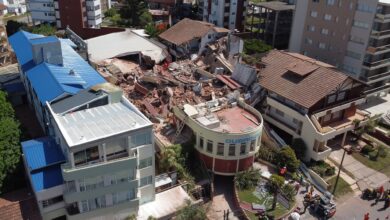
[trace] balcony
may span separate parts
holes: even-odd
[[[98,0],[86,0],[86,6],[93,6],[91,7],[96,6],[100,5],[100,1]]]
[[[334,132],[338,132],[335,135],[341,134],[347,131],[352,130],[355,126],[354,120],[355,121],[357,120],[362,121],[366,121],[369,119],[370,113],[357,109],[355,115],[339,120],[323,126],[320,124],[318,119],[315,114],[311,116],[311,119],[316,128],[319,132],[325,134],[325,133]]]
[[[129,157],[122,157],[118,159],[114,159],[110,158],[112,160],[105,162],[101,162],[78,167],[72,168],[70,164],[66,163],[61,165],[62,170],[62,174],[65,181],[69,181],[76,180],[82,178],[92,177],[109,173],[113,170],[124,170],[130,167],[136,167],[137,163],[137,159],[136,154],[133,154]]]
[[[381,61],[369,62],[363,62],[363,66],[367,69],[373,70],[371,69],[377,69],[383,67],[389,66],[390,62],[390,58],[386,58],[388,59],[379,60]]]
[[[373,54],[379,54],[384,53],[390,51],[390,44],[387,45],[375,47],[374,46],[370,46],[367,48],[367,52]]]
[[[331,148],[325,145],[319,148],[314,150],[311,156],[311,160],[312,159],[316,161],[325,160],[330,154],[332,150]]]
[[[366,80],[368,83],[375,83],[375,82],[384,80],[390,78],[390,71],[388,71],[384,73],[377,74],[370,76],[367,77]]]
[[[390,30],[380,31],[378,31],[372,30],[371,36],[375,38],[381,38],[390,37]]]
[[[380,92],[390,91],[390,84],[386,84],[384,85],[370,89],[369,89],[363,92],[367,95],[367,96],[379,93]]]
[[[67,219],[70,220],[81,220],[90,219],[92,218],[104,216],[110,214],[117,213],[123,210],[133,209],[132,210],[133,212],[137,212],[139,205],[139,198],[135,198],[135,199],[130,200],[115,204],[115,205],[103,207],[86,212],[81,213],[78,207],[77,208],[77,203],[74,203],[70,205],[66,208],[67,212]]]

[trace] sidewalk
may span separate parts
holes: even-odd
[[[346,154],[344,160],[343,165],[343,169],[344,169],[353,175],[353,177],[357,184],[360,190],[363,190],[370,187],[373,188],[383,185],[388,184],[389,178],[384,174],[374,170],[366,166],[355,159],[350,155]],[[337,167],[341,161],[344,149],[340,149],[338,150],[332,151],[328,159],[332,161]],[[350,180],[344,179],[349,183]]]

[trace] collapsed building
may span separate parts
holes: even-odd
[[[170,63],[165,61],[150,68],[145,68],[134,61],[115,58],[100,62],[97,66],[98,71],[109,81],[121,87],[127,97],[138,108],[153,122],[155,142],[158,151],[173,144],[184,143],[195,137],[194,145],[201,159],[209,170],[221,175],[233,175],[237,172],[247,169],[252,166],[255,154],[261,145],[261,136],[263,125],[262,115],[252,106],[257,102],[255,98],[260,91],[257,81],[257,70],[239,62],[243,44],[241,39],[230,34],[206,46],[204,51],[191,60],[187,59]]]

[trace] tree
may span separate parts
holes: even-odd
[[[145,28],[145,33],[147,34],[152,38],[153,38],[157,37],[160,33],[160,32],[157,28],[153,23],[150,23],[146,25]]]
[[[287,146],[285,146],[279,151],[277,155],[278,160],[278,165],[279,167],[283,167],[286,166],[288,171],[293,172],[295,172],[298,168],[300,164],[300,162],[297,158],[294,151],[291,147]]]
[[[129,25],[136,26],[140,26],[141,20],[141,15],[143,15],[143,22],[145,22],[145,16],[144,12],[148,12],[147,5],[146,1],[142,0],[125,0],[125,5],[120,10],[121,17],[128,20]],[[146,22],[142,27],[148,23],[150,22]]]
[[[268,51],[272,49],[272,47],[271,46],[266,44],[262,41],[257,39],[246,39],[248,40],[244,40],[244,53],[250,55],[254,54],[263,53]]]
[[[134,214],[131,214],[133,215],[128,215],[130,216],[126,217],[126,220],[136,220],[137,218],[138,217]]]
[[[20,149],[20,134],[19,123],[15,119],[14,112],[10,103],[6,99],[6,93],[1,91],[0,92],[0,190],[6,177],[6,176],[14,171],[19,163],[21,154]]]
[[[292,144],[291,148],[292,147],[297,157],[298,158],[302,160],[306,159],[305,158],[305,154],[307,149],[306,143],[301,138],[297,138],[293,140]]]
[[[57,31],[55,27],[48,24],[41,24],[41,25],[33,27],[31,30],[31,32],[35,34],[39,34],[47,36],[51,36],[56,34],[56,30]]]
[[[280,176],[276,174],[272,174],[268,183],[269,189],[270,191],[273,195],[273,200],[272,209],[273,211],[276,207],[277,200],[277,196],[281,187],[284,185],[284,181],[285,181],[284,177]]]
[[[355,131],[358,136],[362,136],[363,134],[368,133],[374,132],[377,125],[378,124],[376,119],[378,119],[375,117],[370,117],[367,122],[364,126],[360,127],[359,128],[360,122],[361,121],[354,121],[356,127],[358,127]]]
[[[149,11],[145,11],[140,15],[139,22],[139,26],[144,27],[148,24],[152,22],[153,20],[152,16]]]
[[[186,206],[184,207],[180,210],[177,213],[176,219],[179,220],[202,220],[207,219],[207,217],[204,209],[201,207],[197,205],[193,205],[190,200],[186,200]]]
[[[105,17],[113,17],[113,16],[118,14],[118,12],[115,8],[111,8],[107,10],[104,14]]]
[[[25,23],[20,22],[12,20],[8,20],[6,25],[6,29],[8,36],[10,36],[22,29],[25,30],[29,29],[27,28],[27,24]]]
[[[236,185],[240,190],[244,190],[249,189],[257,185],[257,184],[260,179],[261,175],[259,170],[250,169],[248,170],[237,173],[234,179]]]

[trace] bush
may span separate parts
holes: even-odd
[[[316,173],[323,177],[331,176],[335,174],[335,168],[326,163],[327,162],[321,161],[311,161],[308,166],[309,166],[310,170],[311,169]]]
[[[378,150],[375,150],[368,153],[368,155],[370,160],[376,161],[378,158]]]
[[[269,45],[268,45],[262,41],[257,39],[246,39],[248,40],[244,40],[244,53],[249,55],[259,53],[263,53],[268,51],[272,49],[273,48]]]
[[[286,184],[282,186],[281,189],[282,194],[290,201],[294,201],[296,193],[295,187],[291,184]]]
[[[107,10],[104,14],[105,17],[112,17],[117,14],[118,14],[117,10],[113,8],[111,8]]]
[[[382,158],[385,158],[387,156],[387,152],[386,148],[382,145],[381,144],[378,148],[378,156]]]
[[[289,172],[295,172],[298,168],[300,164],[300,162],[296,157],[294,150],[290,147],[288,146],[284,146],[277,154],[277,163],[280,168],[281,168],[285,166]]]
[[[361,153],[365,155],[367,155],[371,152],[374,151],[374,147],[370,145],[366,145],[361,149]]]

